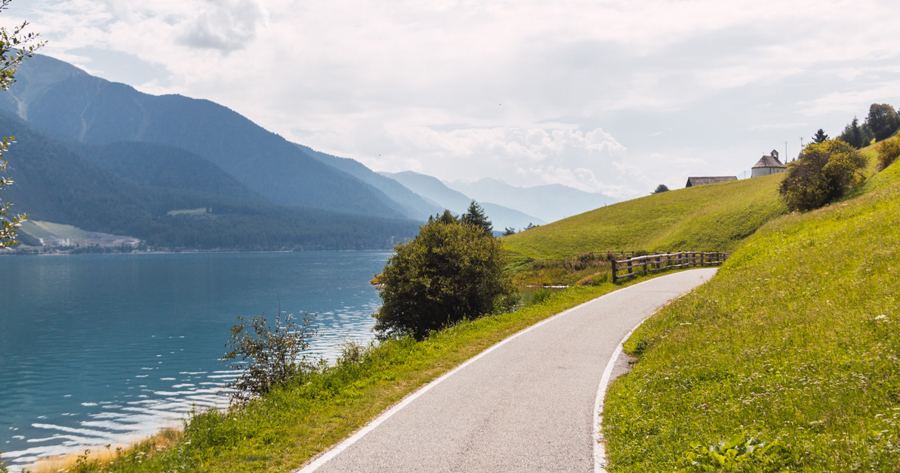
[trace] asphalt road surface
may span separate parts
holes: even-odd
[[[570,310],[522,332],[493,347],[475,359],[417,392],[346,441],[307,465],[301,472],[532,472],[595,472],[594,449],[594,410],[602,375],[623,338],[638,324],[668,302],[710,279],[716,269],[697,269],[659,277],[609,294]]]

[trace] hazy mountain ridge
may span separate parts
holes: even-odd
[[[66,63],[44,56],[35,56],[20,67],[15,85],[6,93],[0,95],[0,109],[21,117],[33,128],[57,140],[99,144],[123,141],[139,141],[180,147],[212,162],[246,186],[276,204],[312,207],[356,214],[389,218],[405,218],[404,210],[379,190],[310,156],[283,138],[260,127],[234,111],[209,101],[175,95],[155,96],[142,93],[129,86],[94,77]]]
[[[448,209],[457,214],[464,213],[473,199],[466,195],[450,188],[437,178],[411,171],[396,173],[381,173],[399,182],[417,194],[436,204],[442,209]],[[508,227],[519,229],[523,228],[530,224],[542,224],[547,223],[539,218],[527,214],[518,210],[491,202],[475,199],[481,205],[492,222],[495,230],[500,231]]]
[[[188,165],[206,169],[206,176],[220,176],[207,182],[208,188],[194,188],[189,176],[182,182],[170,182],[166,179],[127,179],[107,170],[64,145],[33,130],[19,119],[0,114],[0,127],[3,133],[16,136],[16,142],[5,155],[9,162],[8,175],[14,178],[15,184],[4,191],[3,199],[14,204],[11,212],[28,214],[32,220],[72,225],[90,231],[137,237],[158,248],[235,249],[350,249],[389,248],[396,242],[413,236],[418,228],[416,222],[382,219],[308,208],[288,208],[266,202],[207,162],[187,159]],[[109,161],[122,148],[143,148],[144,154],[167,149],[183,159],[188,153],[180,149],[142,143],[127,143],[107,145],[72,145],[87,153],[95,151],[99,162]],[[164,176],[168,157],[163,156],[141,168],[124,168],[124,174],[144,172],[150,177]],[[170,210],[212,208],[212,213],[169,215]]]
[[[395,180],[371,170],[361,163],[350,158],[339,157],[320,152],[306,146],[297,144],[299,148],[314,158],[326,164],[349,174],[381,191],[402,208],[408,218],[425,221],[430,216],[443,211],[443,207],[422,197]]]
[[[598,193],[590,193],[559,184],[544,185],[531,187],[515,187],[499,179],[485,178],[474,182],[466,182],[460,181],[444,182],[449,188],[470,196],[479,201],[489,201],[501,205],[514,208],[547,221],[555,221],[602,207],[620,200]]]

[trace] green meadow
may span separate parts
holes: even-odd
[[[751,235],[766,222],[785,213],[786,209],[778,195],[777,187],[783,176],[773,175],[759,178],[699,186],[656,194],[604,207],[503,238],[504,245],[514,261],[547,260],[565,259],[592,252],[643,250],[648,251],[708,250],[729,251],[735,249],[743,239]]]
[[[632,372],[612,384],[605,403],[604,431],[613,472],[692,471],[900,471],[900,205],[900,162],[870,178],[852,197],[811,213],[786,215],[767,224],[741,245],[713,280],[659,312],[638,329],[624,346],[627,352],[637,357]]]

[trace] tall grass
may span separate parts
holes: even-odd
[[[900,208],[900,164],[895,164],[869,181],[863,195],[808,214],[792,214],[768,224],[735,253],[711,282],[661,311],[634,333],[625,350],[640,357],[632,372],[615,382],[606,396],[604,427],[613,472],[676,471],[900,471]],[[748,453],[733,445],[750,445],[750,438],[771,448]],[[732,456],[720,455],[730,448]]]

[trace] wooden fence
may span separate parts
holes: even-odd
[[[710,266],[721,265],[731,253],[719,252],[708,252],[684,251],[682,252],[653,254],[628,258],[620,260],[612,259],[612,279],[614,283],[621,279],[641,274],[646,274],[673,268],[697,266]]]

